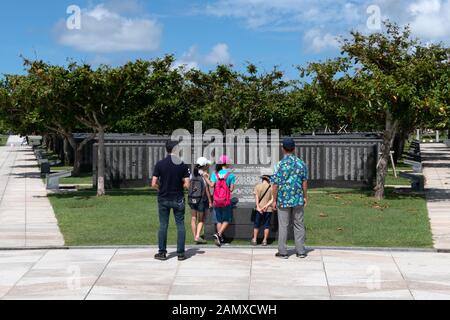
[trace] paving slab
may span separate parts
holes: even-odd
[[[426,185],[425,183],[427,202],[427,207],[430,219],[431,229],[433,237],[434,247],[440,250],[450,250],[450,149],[445,144],[437,143],[425,143],[421,145],[421,153],[423,161],[423,173],[425,177]]]
[[[158,248],[146,248],[130,248],[0,251],[0,299],[11,300],[33,299],[72,300],[267,300],[285,299],[290,300],[356,300],[398,299],[402,300],[421,299],[450,299],[450,254],[432,252],[375,250],[313,250],[307,259],[298,259],[294,254],[287,260],[275,258],[276,249],[241,249],[189,248],[187,261],[180,262],[176,259],[175,248],[171,248],[170,260],[164,262],[153,260]]]
[[[64,239],[58,227],[58,223],[51,205],[48,199],[44,183],[40,177],[39,170],[32,149],[18,144],[10,143],[14,146],[0,147],[0,248],[45,247],[55,247],[64,245]],[[13,137],[11,141],[20,141]]]
[[[86,251],[74,250],[66,251],[48,251],[35,263],[3,298],[5,300],[82,300],[86,298],[92,287],[100,276],[116,251],[117,250],[92,250]]]

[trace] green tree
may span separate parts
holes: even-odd
[[[28,77],[23,75],[7,75],[0,87],[0,112],[3,123],[13,132],[24,135],[31,133],[40,133],[46,130],[42,126],[38,115],[28,108],[29,104],[29,90],[32,86]]]
[[[186,126],[189,122],[189,106],[183,102],[183,93],[185,82],[184,77],[180,70],[173,67],[174,56],[168,55],[160,59],[156,59],[149,61],[149,71],[136,88],[136,97],[135,102],[139,107],[135,112],[128,115],[118,121],[111,129],[118,132],[146,132],[168,134],[179,128]]]
[[[375,197],[384,198],[384,187],[390,153],[395,135],[404,127],[406,131],[423,121],[419,116],[433,92],[440,97],[433,101],[442,101],[442,92],[435,88],[440,84],[440,73],[448,70],[448,50],[439,45],[424,47],[418,40],[413,38],[408,27],[402,28],[390,22],[385,22],[386,31],[382,33],[377,33],[366,35],[356,32],[351,32],[352,38],[344,40],[342,47],[342,57],[322,63],[311,63],[306,70],[307,74],[313,75],[316,84],[320,87],[321,97],[331,102],[337,101],[355,115],[365,115],[364,123],[383,121],[383,142],[381,150],[381,157],[377,170],[377,180],[375,188]],[[426,67],[425,63],[426,59],[431,59]],[[426,68],[433,68],[431,72],[426,71]],[[435,110],[430,109],[432,113],[436,115]],[[434,106],[440,105],[433,102]]]
[[[286,97],[292,82],[284,80],[284,73],[275,68],[269,72],[260,73],[254,64],[248,64],[245,72],[234,71],[230,65],[219,65],[215,70],[205,73],[199,70],[190,70],[186,75],[187,83],[184,92],[184,101],[190,106],[191,120],[202,120],[206,128],[236,129],[263,128],[278,128],[279,111],[285,109]]]
[[[275,122],[276,116],[279,111],[286,108],[286,98],[293,82],[284,79],[284,73],[275,67],[269,72],[260,73],[254,64],[248,63],[245,73],[240,73],[236,96],[238,103],[236,107],[233,111],[239,121],[236,126],[247,129],[252,127],[257,129],[264,128],[270,129],[273,128],[280,128],[279,123]]]
[[[76,107],[73,97],[73,93],[77,89],[70,80],[70,67],[68,68],[48,64],[41,61],[33,61],[25,60],[25,65],[28,69],[28,77],[31,82],[31,87],[28,91],[29,105],[29,109],[38,115],[42,126],[46,128],[49,132],[54,132],[64,138],[64,148],[66,164],[68,160],[69,144],[74,151],[74,168],[72,174],[75,176],[80,176],[82,151],[85,145],[95,138],[95,130],[79,143],[75,141],[73,133],[87,130],[85,126],[77,120]]]
[[[94,71],[90,65],[79,65],[73,64],[70,69],[69,78],[73,86],[74,90],[73,94],[75,107],[74,112],[78,121],[96,133],[98,138],[97,171],[98,178],[97,183],[97,195],[102,197],[105,193],[105,133],[116,125],[120,120],[138,112],[140,110],[141,104],[147,94],[148,87],[146,86],[148,77],[151,72],[151,63],[147,61],[138,60],[115,68],[103,65]]]
[[[239,84],[239,75],[230,66],[224,65],[219,65],[215,70],[205,73],[196,69],[189,70],[185,76],[187,81],[183,96],[183,99],[190,108],[191,119],[203,121],[204,127],[207,129],[212,128],[233,129],[238,121],[233,111],[238,106],[237,92]]]

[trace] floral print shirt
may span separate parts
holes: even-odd
[[[272,178],[272,183],[278,186],[278,207],[283,208],[291,208],[304,205],[303,182],[308,180],[308,170],[306,164],[300,159],[294,155],[291,154],[284,157],[275,167],[275,174]]]

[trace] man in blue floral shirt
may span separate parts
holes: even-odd
[[[283,152],[284,158],[275,166],[275,174],[272,179],[275,201],[275,208],[278,208],[279,234],[279,251],[275,256],[284,259],[288,259],[287,244],[288,229],[292,215],[294,218],[294,232],[297,255],[298,258],[306,258],[305,239],[304,210],[308,202],[307,192],[308,188],[308,170],[306,164],[294,154],[295,150],[295,143],[292,138],[288,138],[283,141]]]

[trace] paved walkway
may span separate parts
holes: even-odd
[[[27,141],[26,140],[24,137],[16,136],[9,136],[7,141],[6,146],[22,146],[23,143]]]
[[[141,249],[88,249],[25,251],[0,251],[0,299],[61,299],[80,300],[84,299],[145,300],[193,300],[218,299],[231,300],[286,299],[290,300],[333,299],[450,299],[450,254],[429,252],[350,251],[318,250],[311,252],[307,260],[300,260],[293,256],[288,260],[280,260],[274,257],[275,249],[199,249],[188,250],[189,260],[179,263],[175,257],[165,262],[153,260],[156,248]]]
[[[40,177],[39,170],[33,153],[30,147],[8,146],[6,147],[0,147],[0,248],[35,247],[63,246],[64,242],[63,238],[59,230],[53,209],[46,195],[45,185]]]
[[[423,172],[426,178],[426,184],[427,204],[435,248],[445,250],[450,250],[450,149],[444,144],[433,143],[435,144],[421,144],[421,150],[424,168]]]

